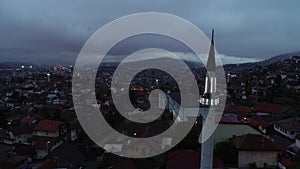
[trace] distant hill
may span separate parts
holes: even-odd
[[[288,59],[294,56],[300,56],[300,52],[292,52],[294,53],[281,54],[270,58],[262,61],[256,62],[247,63],[235,64],[228,64],[224,65],[224,69],[227,70],[233,70],[250,69],[256,66],[265,66],[269,65],[273,63],[279,62],[283,60]]]
[[[31,63],[21,62],[2,62],[1,64],[0,62],[0,66],[3,67],[18,67],[22,66],[22,65],[26,67],[33,66],[38,66],[36,65]]]
[[[300,56],[300,52],[292,52],[294,53],[290,53],[278,55],[273,57],[269,59],[267,59],[261,62],[262,64],[266,64],[266,65],[270,64],[283,60],[288,59],[294,56]]]
[[[147,63],[148,64],[153,65],[165,63],[163,66],[169,67],[168,66],[176,67],[180,67],[181,65],[175,60],[177,59],[169,58],[160,58],[158,59],[152,59],[142,60],[136,61],[126,62],[123,64],[127,64],[128,67],[135,67],[137,65],[141,65],[145,64],[146,61]],[[201,63],[199,63],[191,61],[183,60],[190,68],[197,68],[204,65]],[[120,62],[105,62],[105,64],[110,66],[117,67],[119,63]]]
[[[295,52],[291,53],[283,54],[278,55],[262,61],[256,62],[247,63],[233,64],[228,64],[224,65],[224,68],[235,69],[241,69],[250,68],[259,65],[263,65],[261,66],[267,65],[283,60],[290,58],[294,56],[300,56],[300,50],[299,52]],[[2,62],[0,63],[0,67],[19,67],[23,65],[23,66],[27,67],[32,66],[36,67],[37,66],[53,66],[51,65],[40,65],[29,63],[23,62],[19,62],[15,61],[17,62]],[[203,65],[203,64],[196,63],[192,61],[188,61],[184,60],[185,63],[190,67],[196,68]],[[107,65],[115,67],[119,64],[119,62],[115,62],[114,61],[110,62],[105,62],[106,64]],[[161,61],[154,59],[150,59],[146,61],[152,63],[158,63]],[[140,63],[142,61],[134,61],[136,62],[129,63],[127,64],[132,64],[133,66]],[[172,60],[174,60],[169,58],[171,62]],[[172,65],[175,67],[176,67],[176,65]]]

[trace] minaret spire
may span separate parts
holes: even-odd
[[[206,67],[207,71],[212,71],[212,72],[216,71],[216,67],[215,56],[214,39],[214,29],[212,29],[212,33],[211,44],[208,57],[207,63]]]
[[[200,98],[200,103],[202,106],[201,114],[204,121],[201,123],[206,125],[202,126],[202,137],[198,139],[205,140],[207,141],[203,141],[201,147],[201,159],[200,163],[201,169],[212,169],[213,167],[213,159],[214,139],[214,135],[208,136],[207,137],[206,132],[209,131],[214,124],[215,120],[214,115],[215,117],[215,108],[219,103],[219,99],[215,96],[216,90],[216,64],[215,60],[214,39],[214,28],[212,31],[212,36],[210,49],[207,62],[206,68],[207,70],[205,82],[205,90],[203,95],[201,99]],[[214,113],[209,113],[211,111]]]

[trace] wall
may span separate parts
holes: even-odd
[[[255,162],[258,168],[263,168],[265,163],[269,166],[277,166],[277,155],[282,152],[270,151],[239,151],[238,163],[238,167],[241,168],[247,168],[249,167],[249,163],[251,163]]]
[[[34,132],[34,135],[38,136],[53,137],[58,137],[59,135],[59,131],[58,130],[55,132],[51,132],[37,131]]]

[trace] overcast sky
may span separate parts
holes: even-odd
[[[173,14],[188,20],[197,26],[209,37],[211,28],[216,29],[216,50],[229,62],[241,62],[259,60],[280,54],[300,51],[300,9],[300,0],[230,0],[186,0],[162,0],[158,1],[154,0],[68,0],[0,0],[0,62],[9,61],[19,61],[39,63],[74,63],[81,48],[87,39],[97,30],[107,23],[122,16],[139,12],[163,12]]]

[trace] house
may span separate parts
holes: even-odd
[[[88,149],[84,146],[82,147],[77,144],[67,143],[60,146],[60,147],[54,150],[48,154],[47,159],[54,159],[60,161],[65,161],[71,163],[77,169],[79,169],[78,165],[82,165],[84,164],[88,161],[92,161],[96,160],[91,154],[90,156],[90,151],[94,151],[92,149]],[[84,152],[84,151],[88,151],[89,152]],[[97,168],[95,167],[94,167],[92,168]]]
[[[259,130],[265,134],[267,133],[267,128],[274,123],[271,122],[277,121],[282,119],[281,117],[277,116],[261,116],[255,115],[257,116],[254,116],[247,118],[246,119],[249,124],[255,128]]]
[[[124,146],[124,150],[128,156],[133,157],[143,156],[147,156],[153,154],[155,154],[155,152],[159,152],[161,149],[161,147],[156,146],[159,144],[156,139],[154,139],[148,138],[150,139],[146,142],[136,140],[129,142],[127,142],[129,143],[122,146]],[[136,135],[137,136],[141,138],[146,138],[151,137],[156,135],[155,130],[154,132],[151,128],[147,128],[137,133],[135,133]]]
[[[255,108],[256,114],[259,115],[274,115],[279,114],[283,112],[283,106],[278,104],[262,103],[256,103]]]
[[[256,129],[252,127],[249,123],[239,121],[236,116],[232,115],[223,115],[218,126],[215,131],[214,135],[215,143],[216,143],[227,140],[235,136],[239,136],[247,134],[253,134],[262,135],[262,133]]]
[[[32,135],[33,127],[28,125],[22,125],[21,123],[21,125],[14,127],[12,127],[6,131],[6,136],[3,140],[3,142],[7,144],[22,143],[28,143],[28,140],[32,138]]]
[[[251,107],[239,105],[226,105],[224,109],[224,113],[229,114],[233,114],[237,115],[238,119],[240,120],[246,118],[252,114],[253,110],[252,110],[253,108]]]
[[[21,124],[32,125],[36,123],[38,119],[38,117],[34,116],[33,116],[27,115],[29,116],[25,116],[20,120]]]
[[[5,120],[6,124],[9,125],[16,123],[18,123],[23,116],[21,115],[14,115],[10,117]]]
[[[21,156],[13,154],[12,154],[8,153],[10,154],[0,155],[0,169],[16,169],[24,165],[25,165],[26,161],[26,157],[25,156]]]
[[[34,135],[36,136],[53,137],[58,137],[65,133],[65,127],[63,122],[52,120],[41,120],[38,124],[34,129]]]
[[[27,157],[27,162],[30,163],[31,163],[35,155],[35,149],[32,145],[20,144],[14,144],[13,147],[12,152],[18,155]]]
[[[231,84],[229,87],[229,92],[230,90],[229,94],[230,92],[230,97],[238,99],[242,99],[243,97],[244,95],[245,97],[245,87],[243,86],[240,85],[242,84]]]
[[[46,156],[47,156],[49,152],[53,151],[56,148],[62,144],[63,144],[66,139],[66,131],[67,131],[64,123],[59,121],[49,120],[43,120],[38,123],[38,125],[34,128],[33,137],[33,144],[36,150],[36,158],[38,159],[42,159]]]
[[[179,151],[175,151],[168,153],[167,169],[198,169],[201,167],[200,164],[201,157],[200,152],[197,152],[193,150],[177,150]],[[220,157],[215,156],[213,158],[213,169],[225,169],[223,161],[219,158]]]
[[[25,105],[21,106],[20,110],[24,112],[32,112],[33,111],[33,107],[29,105]]]
[[[163,109],[167,108],[171,113],[172,118],[173,116],[173,121],[177,123],[178,122],[185,122],[189,120],[194,118],[195,119],[201,115],[202,114],[207,114],[207,109],[205,108],[200,108],[199,110],[199,105],[193,102],[185,102],[185,105],[182,105],[182,102],[180,93],[171,93],[165,96],[161,94],[158,95],[158,107],[159,109]],[[199,100],[196,95],[191,95],[190,98],[192,100]],[[155,114],[156,116],[158,115],[156,114]]]
[[[289,105],[293,105],[295,103],[293,98],[287,98],[275,97],[274,99],[273,97],[273,102],[274,104]]]
[[[10,153],[12,151],[13,147],[12,145],[2,144],[1,142],[0,147],[0,154],[1,156],[5,154]]]
[[[278,164],[277,159],[278,155],[282,153],[283,149],[263,136],[262,135],[248,134],[246,135],[238,136],[231,139],[235,147],[238,151],[238,167],[241,168],[248,168],[250,164],[251,165],[255,165],[259,168],[268,167],[276,167]]]
[[[47,160],[47,161],[37,168],[38,169],[78,169],[75,167],[78,167],[73,165],[75,164],[70,163],[70,162],[58,159],[50,159],[52,160]]]
[[[252,113],[252,108],[247,106],[235,105],[227,105],[226,107],[225,105],[224,112],[225,113],[229,113],[240,114],[240,113],[244,114],[248,114]]]
[[[7,100],[6,103],[6,108],[8,108],[12,110],[17,109],[21,108],[20,107],[20,100],[16,99],[11,99],[11,98]]]
[[[115,161],[109,168],[112,169],[156,169],[157,167],[155,163],[155,160],[150,158],[144,159],[134,159],[126,158],[122,158],[120,159]]]
[[[276,121],[273,126],[275,131],[276,131],[281,134],[291,139],[295,139],[296,135],[300,134],[300,118],[295,117],[293,118],[292,118]]]

